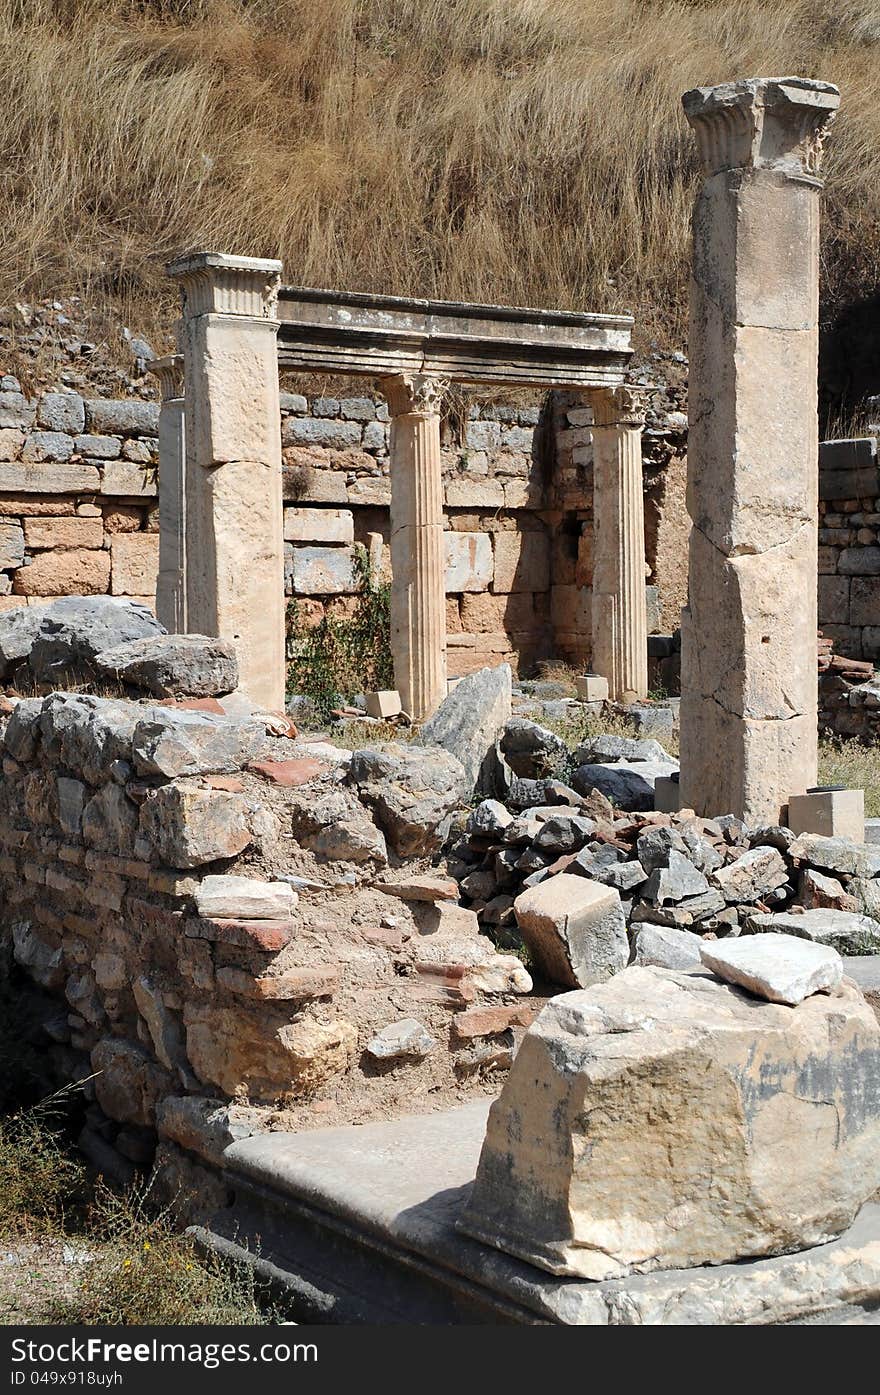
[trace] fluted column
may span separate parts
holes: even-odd
[[[158,432],[159,452],[159,469],[158,473],[160,544],[156,604],[157,619],[171,633],[187,633],[186,596],[186,545],[185,440],[183,355],[176,354],[151,361],[148,370],[158,378],[161,395]]]
[[[429,717],[446,695],[445,559],[440,441],[440,412],[443,384],[433,377],[397,374],[382,381],[391,417],[390,454],[391,496],[391,562],[392,566],[391,625],[395,680],[403,709],[415,722]]]
[[[699,144],[704,180],[693,212],[687,505],[691,520],[688,603],[682,614],[681,801],[706,817],[731,812],[753,825],[784,821],[789,796],[802,793],[817,780],[817,539],[818,503],[817,358],[820,165],[822,140],[840,100],[837,89],[825,83],[787,78],[745,80],[686,93],[682,102]]]
[[[283,710],[285,691],[285,613],[283,559],[281,458],[276,303],[282,263],[201,252],[181,258],[166,269],[180,283],[182,302],[181,346],[184,354],[186,441],[186,609],[189,629],[233,641],[238,653],[241,687],[254,702],[271,710]]]
[[[645,549],[641,441],[644,416],[637,394],[627,387],[599,390],[590,395],[594,416],[593,439],[593,506],[592,669],[608,680],[610,700],[628,703],[643,699],[647,693],[647,626],[645,580]]]

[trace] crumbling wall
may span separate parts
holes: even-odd
[[[880,658],[880,489],[875,438],[823,442],[820,447],[819,559],[818,614],[820,631],[833,641],[835,652],[848,658],[876,663]]]

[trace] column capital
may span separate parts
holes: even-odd
[[[645,393],[636,388],[625,384],[616,388],[596,389],[589,395],[594,414],[594,425],[599,428],[616,426],[639,430],[643,427],[645,418]]]
[[[182,314],[185,319],[211,313],[271,320],[275,320],[277,297],[283,262],[201,251],[179,257],[166,266],[166,274],[180,283]]]
[[[164,357],[152,360],[147,365],[148,371],[158,378],[162,402],[184,398],[184,360],[182,354],[172,354]]]
[[[819,181],[823,142],[840,102],[839,90],[832,84],[795,77],[747,79],[688,91],[682,97],[684,112],[695,133],[705,174],[709,176],[730,169],[771,169],[790,176]]]
[[[380,379],[381,387],[387,399],[390,415],[394,417],[405,415],[439,415],[444,395],[448,388],[448,381],[433,375],[407,374],[397,374]]]

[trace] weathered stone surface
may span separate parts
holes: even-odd
[[[492,1107],[477,1178],[460,1224],[468,1233],[554,1273],[596,1279],[652,1270],[714,1264],[821,1244],[844,1231],[880,1181],[880,1027],[858,990],[843,983],[831,997],[816,994],[795,1008],[763,1002],[706,974],[633,966],[601,986],[552,999],[526,1035],[499,1100]]]
[[[466,826],[466,832],[470,835],[493,838],[501,837],[514,821],[513,816],[501,801],[486,798],[469,815]]]
[[[445,573],[445,590],[448,595],[466,592],[478,592],[487,590],[493,576],[493,557],[491,536],[482,533],[448,532],[443,535],[445,547],[446,568]]]
[[[357,1031],[351,1023],[339,1018],[326,1023],[307,1019],[275,1026],[263,1018],[208,1004],[190,1003],[184,1008],[187,1054],[198,1077],[232,1097],[246,1092],[253,1100],[275,1100],[308,1094],[346,1069],[356,1047]]]
[[[641,762],[671,761],[671,758],[658,741],[651,739],[643,740],[618,736],[611,734],[602,734],[580,746],[574,751],[573,760],[577,765],[614,763],[623,760],[636,763]]]
[[[84,405],[91,431],[102,434],[140,435],[155,438],[159,429],[159,404],[129,398],[117,399],[96,398],[87,400]]]
[[[228,875],[210,875],[202,878],[195,894],[197,914],[207,917],[253,920],[287,920],[298,898],[286,882],[259,880],[255,878]]]
[[[162,862],[169,866],[182,868],[195,867],[223,858],[235,857],[254,841],[249,820],[250,809],[247,800],[238,794],[203,789],[183,784],[169,784],[160,787],[142,806],[140,817],[141,830],[154,846]]]
[[[774,913],[754,912],[748,915],[743,926],[744,933],[756,934],[770,932],[790,935],[831,946],[841,953],[858,955],[880,951],[880,923],[867,915],[830,909],[810,909],[799,914],[782,912]]]
[[[448,750],[463,766],[471,791],[491,792],[496,745],[510,717],[512,677],[510,667],[504,664],[494,668],[485,668],[462,679],[445,699],[435,713],[421,728],[422,739]]]
[[[629,947],[620,896],[615,889],[563,872],[521,893],[514,902],[517,923],[542,973],[552,981],[567,986],[585,986],[603,981],[623,968],[628,963]]]
[[[361,816],[349,817],[330,823],[308,837],[305,844],[322,860],[349,862],[359,865],[372,863],[380,867],[387,865],[388,859],[386,842],[382,833],[364,812]]]
[[[370,1041],[365,1048],[367,1054],[377,1061],[383,1062],[400,1059],[424,1059],[437,1045],[436,1040],[417,1019],[407,1018],[382,1028]]]
[[[796,860],[827,871],[863,877],[872,877],[880,873],[880,848],[869,844],[858,844],[844,838],[828,837],[812,834],[802,834],[789,845],[789,855]]]
[[[704,942],[701,937],[687,930],[645,923],[639,926],[636,941],[635,963],[644,966],[653,966],[684,971],[699,967],[701,962],[700,951]]]
[[[28,920],[15,920],[12,924],[13,955],[16,963],[25,968],[41,987],[56,991],[64,981],[65,974],[64,955],[60,946],[49,943]]]
[[[848,895],[841,882],[834,878],[806,867],[801,873],[799,880],[798,899],[800,904],[809,909],[818,909],[825,908],[854,912],[863,909],[872,914],[870,906],[861,906],[857,895]],[[874,908],[880,908],[880,901]],[[880,885],[876,889],[880,894]]]
[[[258,720],[240,721],[212,714],[171,709],[161,713],[154,709],[150,716],[136,724],[132,748],[135,767],[139,773],[174,778],[179,776],[237,771],[247,765],[265,747],[266,737],[265,723]]]
[[[227,641],[201,635],[157,635],[131,640],[100,652],[93,661],[98,672],[114,677],[158,696],[215,696],[232,692],[238,685],[239,674],[234,645]]]
[[[597,827],[596,821],[580,814],[559,812],[544,820],[540,829],[533,841],[533,846],[538,849],[557,854],[562,854],[580,850],[590,839]]]
[[[422,855],[434,851],[442,842],[453,814],[467,798],[472,788],[460,760],[443,749],[390,744],[354,752],[349,772],[349,779],[385,834],[394,850],[401,857]]]
[[[651,874],[644,892],[645,896],[661,906],[669,902],[677,903],[689,897],[701,896],[710,890],[709,883],[704,875],[683,855],[674,849],[670,849],[666,866],[656,868]]]
[[[565,743],[553,732],[535,722],[523,718],[513,717],[506,724],[500,743],[501,753],[516,776],[528,778],[541,778],[551,774],[568,754]]]
[[[796,1005],[812,994],[837,988],[843,980],[843,961],[834,949],[788,935],[769,932],[762,935],[712,942],[701,942],[700,955],[703,964],[724,981],[740,986],[752,993],[771,1002]]]
[[[156,1110],[156,1127],[161,1137],[167,1138],[189,1151],[217,1165],[221,1164],[224,1149],[233,1143],[251,1136],[259,1130],[259,1116],[253,1111],[216,1099],[199,1096],[172,1096],[162,1099]]]
[[[118,644],[163,633],[162,628],[152,614],[143,606],[131,600],[100,596],[68,595],[53,601],[44,606],[8,611],[0,615],[0,661],[7,670],[16,661],[27,659],[36,678],[43,682],[60,682],[66,674],[83,665],[91,666],[97,654]]]
[[[351,547],[317,547],[303,546],[294,548],[291,571],[292,584],[295,595],[326,595],[352,593],[358,590],[358,582],[354,567],[354,554]]]
[[[138,812],[134,804],[127,798],[124,790],[118,784],[107,784],[87,802],[82,814],[82,835],[85,842],[101,851],[120,856],[131,856],[138,824]]]
[[[757,900],[785,884],[787,880],[787,869],[781,854],[772,847],[757,847],[745,853],[733,862],[717,869],[712,875],[712,882],[722,893],[728,903],[746,903]]]
[[[325,544],[352,544],[354,540],[354,524],[352,511],[328,508],[287,507],[284,512],[284,539],[295,542],[311,542]]]
[[[458,884],[451,878],[429,873],[410,875],[402,880],[375,882],[376,889],[388,894],[407,901],[432,903],[440,901],[458,901]]]
[[[22,567],[14,575],[13,590],[16,595],[34,596],[99,595],[107,591],[110,578],[110,557],[105,551],[71,549],[66,551],[37,553],[28,567]]]
[[[154,1121],[157,1102],[168,1090],[170,1078],[140,1045],[118,1038],[105,1038],[96,1045],[91,1053],[91,1061],[95,1076],[95,1090],[99,1104],[106,1114],[117,1121],[148,1125]]]
[[[73,435],[81,434],[85,427],[85,406],[81,396],[73,392],[47,392],[42,395],[38,404],[37,413],[37,424],[45,430]]]
[[[622,760],[614,764],[586,764],[577,768],[571,778],[572,785],[582,795],[597,790],[604,795],[618,808],[630,811],[651,810],[654,806],[654,786],[657,779],[678,772],[678,765],[669,761],[646,761],[630,762]]]

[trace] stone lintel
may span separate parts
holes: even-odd
[[[404,373],[429,374],[464,382],[545,387],[618,386],[631,356],[632,316],[601,315],[423,300],[282,286],[279,295],[279,361],[283,368],[382,377]]]
[[[738,168],[771,169],[790,176],[819,180],[823,139],[840,103],[840,92],[833,84],[796,77],[746,79],[688,91],[681,97],[685,115],[695,132],[705,175]]]
[[[163,402],[182,399],[184,395],[184,360],[182,354],[173,354],[150,361],[148,365],[148,371],[158,379]]]
[[[271,320],[275,319],[277,295],[283,264],[279,260],[249,258],[204,251],[185,255],[166,265],[166,274],[180,283],[183,318],[188,319],[209,313]]]

